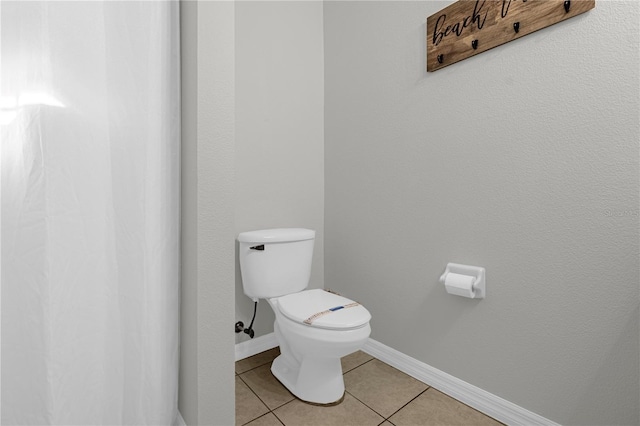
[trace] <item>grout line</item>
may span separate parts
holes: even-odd
[[[277,356],[272,359],[259,365],[253,367],[248,370],[238,373],[236,371],[236,375],[240,375],[246,373],[255,369],[263,366],[266,364],[272,363],[275,359]],[[244,359],[243,360],[258,356],[259,355],[265,352],[275,349],[276,348],[272,348],[265,351],[261,352],[260,353]],[[236,365],[238,362],[240,361],[236,361]]]
[[[243,426],[267,415],[272,412],[270,411],[268,412],[263,414],[243,424]]]
[[[428,390],[431,386],[421,381],[416,379],[417,381],[423,383],[428,387],[426,389],[419,393],[409,401],[391,414],[389,416],[385,416],[374,409],[359,399],[351,393],[345,390],[348,393],[357,400],[380,416],[387,420],[392,416],[405,407],[415,399],[421,395]],[[384,361],[379,360],[378,358],[372,357],[373,358],[349,371],[352,371],[374,360],[377,360],[387,365]]]
[[[374,412],[384,419],[383,422],[386,420],[386,417],[368,405],[359,399],[351,393],[345,390],[345,393],[347,393],[352,397]]]
[[[278,418],[278,415],[272,411],[270,411],[280,423],[282,426],[286,426],[282,420],[281,421],[279,416]]]
[[[372,361],[377,358],[372,357],[372,358],[346,371],[343,371],[343,375],[356,369]]]
[[[346,385],[345,388],[345,393],[347,393],[352,397],[374,412],[386,420],[385,416],[379,413],[375,410],[359,399],[351,393],[346,390]],[[376,359],[377,358],[373,357],[371,359],[351,369],[346,372],[343,372],[343,378],[347,373],[351,372]]]
[[[285,388],[286,391],[290,393],[293,397],[294,398],[286,402],[279,405],[271,410],[272,411],[273,411],[282,407],[298,399],[289,391],[289,390]]]
[[[298,399],[283,385],[278,380],[278,382],[293,398],[293,399],[271,409],[242,377],[242,375],[272,362],[273,362],[273,359],[241,373],[236,373],[236,375],[250,390],[269,411],[251,420],[245,424],[249,423],[270,413],[272,413],[283,426],[286,426],[274,411]],[[387,417],[377,411],[345,389],[345,395],[346,393],[383,418],[383,420],[380,425],[386,421],[394,425],[389,419],[394,415],[403,409],[417,398],[428,390],[433,388],[428,384],[418,380],[426,385],[428,387],[418,394]],[[373,356],[372,358],[358,365],[343,373],[343,376],[357,369],[374,360],[377,360],[387,365],[384,361],[380,360]],[[455,400],[463,405],[467,405],[459,401]],[[433,389],[437,391],[434,387]]]
[[[267,362],[251,368],[251,369],[244,371],[240,373],[235,373],[239,376],[254,370],[258,368],[262,367],[267,364],[272,362],[274,360]]]
[[[273,408],[269,407],[265,401],[258,395],[256,391],[254,391],[250,384],[245,381],[244,381],[241,376],[240,378],[249,388],[260,400],[269,410],[269,411],[273,411],[291,402],[296,400],[297,398],[274,376],[274,378],[279,385],[282,386],[283,389],[288,392],[292,399],[281,404]]]
[[[280,386],[282,386],[283,389],[288,392],[288,393],[292,398],[292,399],[274,408],[272,411],[281,407],[289,403],[298,399],[289,389],[272,374],[273,377]]]
[[[272,411],[272,413],[274,416],[282,426],[286,426],[282,420],[274,413]]]
[[[275,412],[273,411],[271,411],[278,421],[284,426],[286,426],[283,420],[279,418]],[[287,404],[283,404],[281,407],[285,405]]]
[[[430,387],[426,390],[430,389],[434,389],[433,390],[450,398],[455,401],[455,402],[468,408],[474,411],[475,411],[483,416],[491,419],[501,424],[505,425],[505,423],[501,422],[494,418],[465,403],[455,398],[450,396],[434,387]]]
[[[386,418],[387,421],[391,417],[400,411],[416,399],[421,395],[425,393],[427,390],[431,388],[431,387],[427,385],[428,387],[413,398],[390,415]]]
[[[258,399],[267,409],[267,410],[271,411],[270,407],[263,401],[260,397],[252,388],[247,382],[243,380],[241,376],[238,376],[240,379],[249,389]],[[251,421],[255,420],[257,417],[251,420]],[[262,417],[264,414],[260,416],[258,417]]]

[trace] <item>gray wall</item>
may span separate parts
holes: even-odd
[[[433,73],[425,73],[425,20],[451,2],[411,2],[325,2],[325,277],[328,285],[364,303],[372,313],[372,337],[391,347],[552,420],[565,424],[639,424],[639,249],[638,245],[639,169],[639,5],[635,2],[598,1],[595,10]],[[437,280],[448,261],[483,266],[487,269],[487,299],[478,301],[447,295]]]
[[[234,339],[232,329],[234,292],[235,252],[233,226],[234,206],[234,2],[188,2],[181,2],[182,96],[182,263],[181,335],[179,409],[188,425],[229,425],[235,422],[234,380]]]
[[[236,125],[235,174],[236,178],[235,201],[235,234],[243,231],[279,227],[303,227],[317,230],[310,287],[320,288],[324,286],[323,240],[324,230],[324,123],[323,107],[324,86],[322,2],[235,2],[235,121]],[[253,311],[253,302],[243,293],[239,265],[236,271],[236,320],[243,320],[248,327]],[[254,329],[257,337],[272,332],[274,315],[265,301],[259,303]],[[248,336],[243,333],[236,335],[236,342],[248,340]]]

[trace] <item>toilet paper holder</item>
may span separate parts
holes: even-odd
[[[444,285],[447,274],[452,273],[476,277],[473,283],[474,298],[486,298],[485,268],[475,266],[458,264],[456,263],[448,263],[444,272],[440,278],[440,282]]]

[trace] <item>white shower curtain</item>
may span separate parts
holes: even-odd
[[[0,4],[1,237],[1,424],[115,425],[128,424],[172,424],[177,416],[179,264],[179,39],[178,1],[35,2],[3,0]]]

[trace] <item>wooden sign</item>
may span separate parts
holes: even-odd
[[[460,0],[427,18],[427,71],[434,71],[488,50],[505,43],[585,12],[595,7],[595,0]]]

